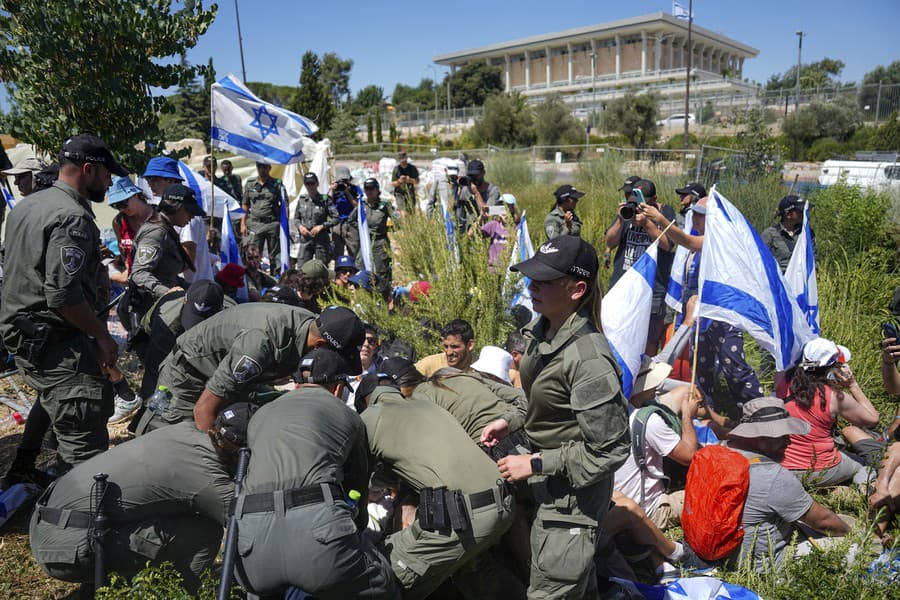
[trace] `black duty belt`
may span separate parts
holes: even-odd
[[[63,509],[53,508],[45,506],[38,506],[39,516],[40,520],[55,526],[88,529],[92,526],[93,519],[90,514],[86,512]]]
[[[504,508],[504,499],[509,493],[508,487],[498,483],[497,487],[466,495],[460,490],[449,490],[445,487],[435,488],[422,488],[419,493],[420,499],[418,514],[419,523],[422,529],[435,531],[449,528],[455,531],[464,531],[471,528],[471,516],[470,512],[485,507],[495,505],[501,513]],[[465,501],[468,498],[468,508]]]
[[[341,487],[332,483],[328,483],[284,490],[284,510],[296,507],[322,503],[326,501],[326,495],[323,488],[330,490],[332,501],[344,500],[344,494]],[[275,492],[248,494],[243,499],[241,514],[267,512],[275,512]],[[232,501],[230,513],[234,512],[238,499]]]

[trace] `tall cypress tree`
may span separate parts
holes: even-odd
[[[312,119],[318,126],[321,132],[329,129],[334,118],[335,110],[330,92],[322,82],[321,71],[321,64],[316,54],[311,51],[306,51],[302,58],[302,67],[299,82],[300,86],[291,109],[308,118]]]

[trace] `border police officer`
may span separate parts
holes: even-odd
[[[391,204],[380,197],[380,188],[377,179],[369,178],[364,181],[363,189],[366,199],[364,207],[366,219],[370,231],[372,257],[377,290],[386,298],[390,294],[392,287],[392,267],[390,255],[390,242],[388,236],[389,223],[390,219],[397,220],[397,216]],[[355,221],[357,208],[350,218]]]
[[[300,235],[300,239],[297,260],[300,266],[314,258],[319,260],[326,264],[332,260],[332,252],[330,239],[332,227],[336,226],[340,221],[337,211],[332,200],[326,195],[319,192],[317,175],[311,172],[304,175],[304,183],[307,195],[300,194],[294,216]]]
[[[244,244],[255,243],[261,250],[267,246],[270,263],[270,272],[275,273],[280,270],[280,226],[281,204],[287,196],[281,180],[270,177],[271,165],[264,163],[256,163],[258,176],[247,180],[243,195],[242,206],[246,213],[242,219],[240,229]]]

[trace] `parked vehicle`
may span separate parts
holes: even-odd
[[[865,187],[900,189],[900,162],[881,162],[859,161],[829,160],[824,163],[818,181],[822,185],[834,185],[841,180],[850,185],[857,185]]]
[[[681,113],[672,115],[662,120],[656,122],[657,126],[665,127],[674,126],[683,126],[685,121],[685,115]],[[689,124],[694,124],[696,121],[695,116],[692,112],[687,115],[687,120]]]

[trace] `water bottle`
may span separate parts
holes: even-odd
[[[25,423],[25,418],[19,411],[13,411],[12,414],[0,420],[0,429],[3,429],[17,425],[21,425]]]
[[[361,498],[361,492],[355,489],[351,489],[348,494],[347,503],[351,509],[353,517],[356,517],[358,513],[358,508],[359,502]]]
[[[159,386],[157,390],[149,399],[147,405],[147,409],[156,415],[162,415],[164,411],[168,408],[171,398],[171,394],[166,386]]]

